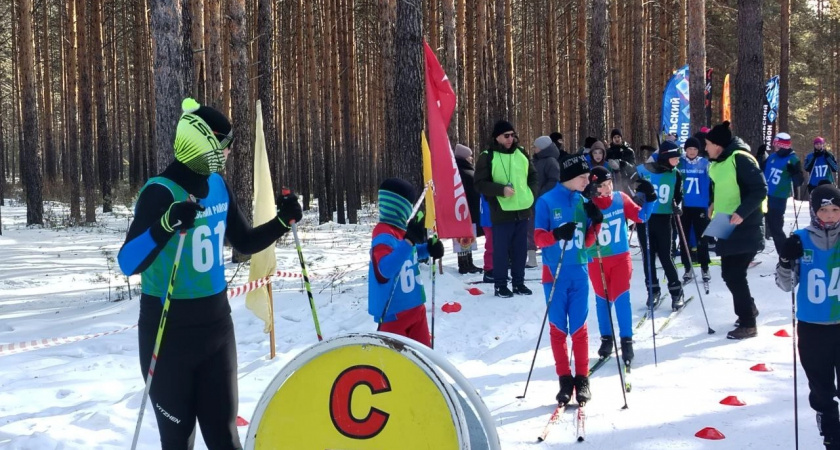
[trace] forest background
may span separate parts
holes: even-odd
[[[452,143],[463,143],[478,152],[487,146],[494,121],[511,120],[525,149],[535,137],[555,131],[563,132],[567,149],[578,149],[586,136],[608,138],[611,128],[620,128],[631,146],[656,145],[663,87],[672,72],[688,62],[692,80],[703,80],[706,67],[712,69],[712,123],[719,122],[723,75],[731,73],[733,128],[755,149],[761,142],[761,112],[765,81],[773,75],[781,75],[778,131],[789,131],[802,158],[816,135],[824,136],[835,152],[840,135],[840,61],[840,0],[101,0],[0,0],[0,202],[11,197],[27,202],[27,224],[70,226],[95,222],[96,207],[108,212],[116,201],[129,206],[146,179],[162,170],[173,158],[172,143],[182,97],[191,96],[230,115],[236,139],[225,174],[242,205],[252,204],[255,101],[261,100],[273,183],[295,188],[307,209],[317,199],[319,220],[356,223],[362,203],[374,200],[377,186],[384,177],[401,176],[421,186],[420,133],[424,129],[422,39],[434,48],[459,99],[449,132]],[[692,133],[704,125],[703,83],[691,83]],[[44,202],[54,200],[70,204],[68,216],[44,215]]]

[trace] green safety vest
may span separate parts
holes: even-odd
[[[529,159],[520,149],[516,150],[510,154],[486,150],[491,159],[491,173],[493,182],[512,186],[515,191],[514,195],[510,197],[499,196],[497,199],[502,210],[507,211],[518,211],[528,209],[534,204],[534,197],[528,185]]]
[[[733,214],[740,205],[741,201],[740,190],[737,185],[736,155],[740,154],[749,157],[758,168],[758,163],[752,154],[743,150],[735,150],[730,157],[721,162],[713,161],[709,167],[709,175],[715,185],[714,192],[714,213],[720,212],[726,214]],[[762,203],[762,212],[767,212],[767,199],[766,196]],[[735,183],[734,187],[731,183]]]

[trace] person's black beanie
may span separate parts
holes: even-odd
[[[592,144],[594,144],[597,140],[597,138],[593,137],[587,137],[585,140],[584,144],[584,148],[591,148]]]
[[[500,120],[496,122],[493,128],[492,137],[495,138],[505,133],[510,132],[515,132],[514,128],[512,124],[504,120]]]
[[[710,130],[706,136],[706,140],[722,147],[727,147],[732,140],[732,134],[730,128],[730,121],[725,121],[720,124],[716,125]]]
[[[623,137],[621,130],[617,128],[616,128],[611,131],[610,137],[611,141],[616,135],[622,137]]]
[[[392,192],[406,199],[412,204],[416,202],[416,192],[413,186],[405,180],[398,178],[390,178],[383,181],[378,190],[383,190]]]
[[[813,190],[810,197],[810,202],[813,212],[816,214],[821,207],[829,205],[834,205],[840,207],[840,189],[830,184],[820,185]]]
[[[555,142],[563,139],[563,135],[561,133],[554,131],[556,132],[552,132],[549,136],[553,143],[554,142]]]
[[[695,148],[699,150],[702,149],[699,139],[695,137],[689,137],[684,144],[683,148],[687,149],[691,147]]]

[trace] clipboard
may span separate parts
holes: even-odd
[[[702,236],[709,236],[718,239],[728,239],[737,225],[732,224],[730,223],[731,215],[722,213],[716,213],[714,217],[707,226]]]

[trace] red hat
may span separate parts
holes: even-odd
[[[791,142],[791,137],[788,133],[782,132],[778,133],[774,139],[772,144],[782,149],[787,149],[791,148],[792,143]]]
[[[710,128],[703,126],[705,127],[701,127],[700,132],[703,133],[708,133],[710,130]]]
[[[825,143],[825,139],[819,136],[815,138],[813,142],[815,144],[823,144]]]

